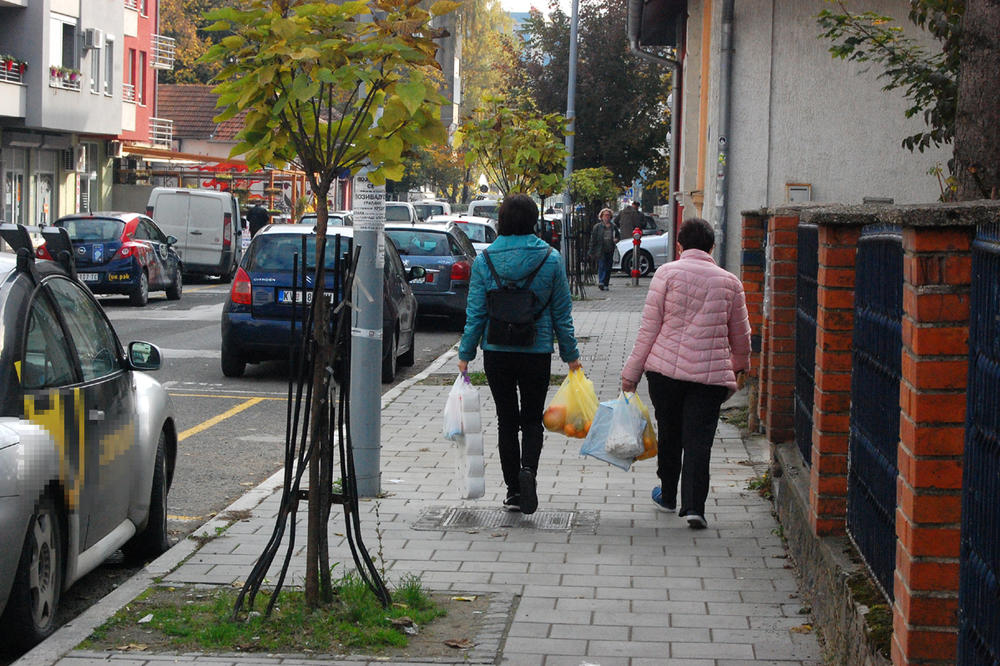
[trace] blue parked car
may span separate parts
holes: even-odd
[[[306,309],[312,298],[312,278],[315,267],[315,229],[313,225],[285,224],[265,227],[253,239],[233,279],[229,298],[224,306],[222,317],[221,363],[223,374],[228,377],[243,376],[247,364],[288,358],[290,346],[300,340]],[[385,246],[383,296],[383,354],[381,377],[383,382],[393,382],[398,365],[411,366],[414,362],[417,302],[408,281],[424,277],[423,268],[406,269],[392,244],[387,242]],[[352,227],[328,227],[325,261],[326,294],[333,304],[342,299],[341,277],[336,272],[338,252],[341,258],[350,257],[354,231]],[[302,260],[299,261],[298,289],[293,282],[294,255],[302,256],[303,240],[305,244],[306,289],[302,288]],[[292,340],[291,325],[293,302],[299,303],[296,327],[296,339]]]
[[[456,326],[464,325],[472,263],[476,255],[474,246],[462,229],[452,221],[444,224],[413,224],[387,223],[385,230],[387,236],[393,241],[405,266],[423,267],[426,271],[425,277],[412,281],[413,290],[419,303],[421,314],[447,315]]]

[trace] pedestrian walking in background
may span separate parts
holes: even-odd
[[[482,346],[486,378],[495,403],[498,422],[498,449],[506,490],[505,509],[532,514],[537,508],[536,476],[543,443],[542,415],[550,379],[553,342],[558,340],[560,358],[573,370],[581,367],[571,313],[572,302],[568,281],[560,254],[534,234],[539,215],[535,202],[525,194],[505,196],[498,214],[498,238],[474,260],[468,295],[466,323],[459,347],[458,371],[466,373],[469,361],[475,359],[477,346]],[[490,344],[487,292],[500,286],[494,278],[494,271],[502,282],[523,287],[528,281],[538,303],[534,341],[524,346]]]
[[[248,211],[247,216],[249,224],[251,236],[255,236],[260,229],[270,223],[270,215],[267,209],[258,203]]]
[[[705,504],[709,488],[710,455],[722,403],[740,387],[750,358],[750,327],[741,280],[716,264],[710,253],[714,246],[714,232],[706,220],[695,218],[683,222],[678,233],[679,258],[656,269],[646,297],[637,339],[622,372],[622,391],[634,391],[645,370],[658,428],[658,474],[660,485],[651,491],[652,500],[659,510],[670,512],[677,510],[677,488],[680,479],[680,517],[686,517],[690,528],[706,528]]]
[[[612,223],[612,211],[608,208],[603,208],[598,215],[599,221],[592,228],[590,240],[590,254],[597,261],[598,281],[598,287],[602,290],[608,290],[614,249],[620,237],[618,230]]]
[[[621,237],[626,238],[631,237],[634,229],[638,226],[641,230],[642,225],[643,215],[639,208],[639,201],[632,200],[631,204],[622,209],[613,219],[614,224],[618,227]]]

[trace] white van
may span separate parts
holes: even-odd
[[[241,218],[238,202],[232,193],[197,189],[157,187],[151,192],[147,206],[146,214],[153,218],[165,234],[175,236],[178,240],[174,247],[181,260],[183,273],[187,275],[217,275],[229,280],[235,272],[242,255],[241,230]]]
[[[471,201],[468,205],[467,214],[471,216],[488,217],[496,221],[498,218],[498,213],[500,202],[495,199],[479,199]]]

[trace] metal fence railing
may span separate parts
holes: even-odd
[[[797,271],[796,286],[795,359],[794,426],[796,443],[807,466],[811,465],[816,340],[817,288],[818,262],[818,227],[814,224],[801,223],[798,228]]]
[[[901,329],[903,284],[903,258],[900,227],[880,224],[866,227],[860,235],[857,254],[848,468],[847,531],[886,597],[892,600],[896,545],[895,524],[898,436],[900,419],[899,396],[902,343]]]
[[[958,663],[964,666],[1000,663],[1000,224],[994,223],[980,228],[973,246],[970,309],[969,362],[962,508]]]
[[[586,298],[586,287],[596,285],[596,268],[590,256],[590,235],[591,225],[588,224],[589,218],[585,211],[576,211],[571,215],[567,242],[569,251],[566,260],[567,272],[570,284],[571,293],[582,298]]]

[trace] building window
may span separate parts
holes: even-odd
[[[146,60],[147,56],[146,52],[140,51],[139,54],[139,60],[136,84],[136,96],[140,105],[146,105]]]
[[[139,8],[141,16],[148,16],[148,0],[139,0]]]
[[[64,67],[74,69],[78,67],[77,48],[77,27],[75,18],[51,12],[50,19],[49,66],[54,67]]]
[[[114,39],[106,39],[105,44],[105,68],[104,93],[109,96],[113,95],[114,87]]]
[[[101,76],[100,57],[101,51],[98,49],[92,49],[89,51],[90,69],[90,89],[92,93],[100,93],[101,89]]]

